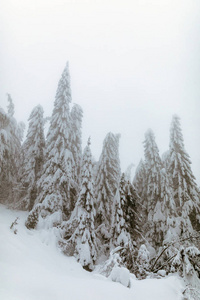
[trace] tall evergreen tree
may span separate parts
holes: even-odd
[[[82,135],[81,131],[82,123],[83,112],[81,107],[79,105],[75,104],[73,105],[71,112],[71,150],[73,155],[74,161],[73,176],[76,182],[79,183],[79,179],[81,163],[82,155]]]
[[[70,215],[70,202],[69,193],[71,181],[73,158],[71,151],[70,136],[70,110],[69,105],[71,101],[71,95],[70,82],[69,67],[67,63],[60,80],[58,84],[54,105],[54,107],[46,140],[45,161],[42,175],[39,181],[39,194],[36,200],[40,207],[39,211],[42,210],[42,217],[44,218],[51,215],[56,212],[58,212],[61,219]],[[34,210],[38,210],[37,206]],[[32,215],[35,212],[31,212]]]
[[[193,226],[196,229],[200,229],[200,220],[199,216],[200,212],[200,204],[198,194],[198,188],[196,183],[195,178],[191,169],[191,162],[189,156],[186,151],[184,147],[184,142],[181,128],[180,123],[180,119],[177,115],[173,115],[170,131],[169,162],[168,169],[172,179],[174,199],[180,216],[183,216],[183,220],[186,220],[189,215]],[[186,234],[189,220],[182,230]]]
[[[154,135],[152,130],[148,130],[145,136],[144,148],[145,152],[146,174],[146,184],[145,197],[147,201],[146,206],[147,212],[147,216],[148,224],[147,222],[148,232],[147,236],[149,236],[155,246],[158,246],[162,244],[167,235],[172,237],[173,235],[175,225],[173,221],[174,221],[174,217],[175,205],[170,186],[168,176],[164,168],[160,157],[158,148],[156,144]],[[168,217],[172,215],[172,219]],[[168,233],[171,232],[171,234]]]
[[[126,225],[122,208],[122,203],[124,199],[125,195],[119,192],[119,189],[117,189],[115,196],[113,200],[114,204],[113,207],[112,226],[112,242],[114,246],[123,246],[127,243],[130,238],[130,236],[127,231],[126,229]]]
[[[9,104],[8,107],[8,111],[7,115],[1,108],[0,115],[0,134],[1,138],[0,157],[0,188],[1,202],[8,203],[14,205],[17,199],[18,193],[18,178],[19,180],[18,172],[20,164],[20,159],[19,161],[21,147],[21,143],[19,133],[19,128],[17,123],[14,117],[14,105],[11,97],[8,93],[8,100]]]
[[[125,177],[126,181],[132,182],[131,181],[131,173],[132,169],[134,166],[134,165],[132,162],[127,168],[125,172]]]
[[[146,196],[146,187],[147,175],[146,166],[145,162],[141,159],[136,169],[135,175],[132,184],[136,191],[139,197],[137,201],[136,199],[136,206],[141,208],[139,208],[139,209],[142,219],[142,220],[144,223],[145,224],[147,220],[147,214],[146,205],[147,201]]]
[[[136,240],[137,236],[140,231],[141,220],[139,197],[133,185],[130,182],[126,180],[126,176],[123,172],[120,181],[119,188],[116,193],[114,200],[112,230],[113,230],[112,234],[113,244],[116,246],[120,245],[124,245],[132,240]]]
[[[94,186],[92,172],[92,157],[90,147],[90,139],[89,139],[86,147],[83,154],[83,162],[81,174],[81,188],[76,205],[71,217],[71,222],[72,224],[75,218],[77,226],[76,227],[70,238],[69,236],[66,244],[70,244],[74,245],[74,254],[83,267],[91,270],[97,257],[97,253],[96,238],[94,224],[94,217],[95,213],[94,202]]]
[[[142,206],[141,199],[138,194],[134,186],[128,181],[126,185],[126,202],[125,202],[122,210],[126,212],[125,217],[125,221],[127,225],[127,231],[130,233],[133,240],[136,240],[138,236],[141,232],[141,228],[143,219],[142,210]]]
[[[115,135],[112,133],[108,133],[104,140],[102,152],[99,160],[96,181],[96,197],[97,201],[96,205],[97,209],[97,221],[98,225],[104,224],[106,228],[109,227],[111,220],[113,203],[113,199],[118,187],[120,178],[120,173],[119,150],[119,135]]]
[[[7,94],[8,98],[9,99],[7,99],[9,103],[7,107],[8,109],[8,115],[9,117],[13,117],[14,115],[14,105],[10,94]]]
[[[143,199],[143,192],[145,188],[146,182],[146,166],[143,160],[141,159],[136,169],[135,175],[133,180],[133,184],[139,196]]]
[[[26,139],[23,145],[24,157],[23,169],[22,178],[22,184],[25,190],[24,194],[22,196],[22,200],[21,207],[31,210],[33,208],[37,195],[37,182],[42,174],[42,170],[44,161],[44,148],[45,146],[44,129],[43,108],[39,105],[32,110],[29,119],[29,126]]]
[[[152,221],[155,207],[156,203],[160,196],[160,172],[162,168],[162,164],[161,159],[159,155],[159,151],[157,145],[155,141],[155,137],[153,131],[149,129],[146,133],[145,136],[144,147],[144,151],[146,167],[146,188],[145,192],[147,197],[147,201],[146,205],[148,218],[149,221]]]

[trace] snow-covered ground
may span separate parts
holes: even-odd
[[[131,288],[127,288],[119,283],[112,282],[111,280],[97,274],[87,272],[72,258],[64,256],[55,245],[55,241],[52,238],[52,233],[43,230],[37,231],[35,230],[31,231],[26,229],[23,223],[28,213],[9,210],[4,206],[0,204],[0,299],[3,300],[113,300],[181,300],[181,290],[183,289],[181,281],[175,276],[162,279],[156,279],[136,280],[131,277]],[[20,218],[16,227],[18,231],[16,235],[10,228],[11,223],[16,219],[16,216]]]

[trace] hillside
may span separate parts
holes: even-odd
[[[133,275],[131,279],[131,288],[127,288],[119,283],[115,283],[101,275],[87,272],[76,262],[75,258],[64,256],[55,245],[55,241],[52,232],[43,230],[35,231],[28,230],[23,224],[28,212],[13,211],[0,204],[0,271],[0,299],[5,300],[97,300],[112,300],[110,299],[120,300],[124,299],[129,300],[181,300],[182,282],[175,276],[173,276],[162,279],[157,279],[135,280]],[[10,224],[19,216],[18,224],[14,227],[18,230],[16,235],[14,231],[10,229]]]

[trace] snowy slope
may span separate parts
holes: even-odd
[[[24,223],[27,213],[8,210],[5,206],[0,205],[0,299],[3,300],[113,300],[162,300],[182,300],[181,295],[182,285],[178,278],[174,276],[164,279],[151,279],[138,281],[131,278],[131,288],[129,289],[118,283],[113,282],[103,276],[87,272],[72,258],[64,256],[56,247],[51,233],[47,233],[47,231],[30,231],[25,228]],[[10,229],[10,226],[17,216],[21,217],[16,227],[18,231],[17,235]]]

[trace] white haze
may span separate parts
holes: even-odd
[[[143,148],[144,132],[151,127],[156,136],[156,140],[161,154],[168,149],[169,141],[169,130],[172,114],[177,113],[181,118],[181,123],[186,149],[192,160],[192,169],[199,185],[200,181],[200,158],[199,154],[200,142],[200,86],[199,82],[200,76],[200,4],[199,0],[150,0],[114,1],[76,0],[72,1],[50,0],[2,0],[0,12],[0,80],[1,84],[0,95],[0,104],[5,110],[7,105],[6,92],[10,93],[15,104],[15,116],[17,120],[26,122],[33,107],[39,103],[43,106],[46,115],[51,115],[57,83],[68,59],[70,64],[72,95],[73,102],[81,105],[84,111],[83,126],[83,146],[85,146],[88,136],[91,136],[93,156],[98,160],[102,147],[102,142],[107,132],[121,133],[120,148],[121,167],[123,171],[131,163],[137,165],[143,154]]]

